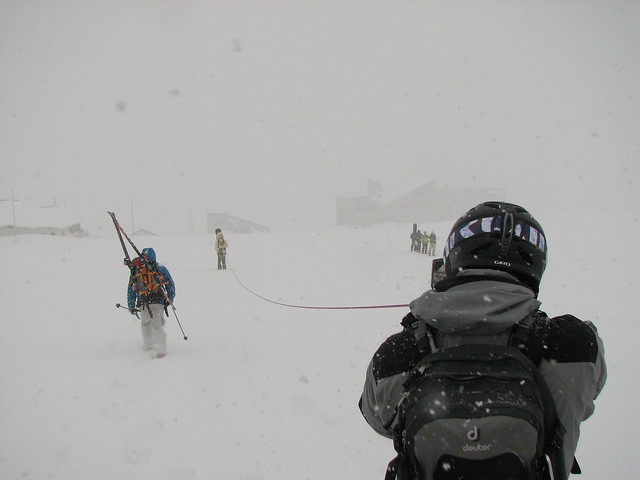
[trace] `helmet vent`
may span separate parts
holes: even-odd
[[[489,251],[492,246],[492,242],[486,242],[469,251],[469,252],[472,256],[477,257],[481,256],[488,251]]]
[[[533,255],[531,253],[520,247],[519,246],[516,250],[521,259],[529,266],[533,265],[534,263]]]

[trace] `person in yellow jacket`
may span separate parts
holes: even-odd
[[[421,239],[421,253],[426,254],[427,252],[428,244],[429,240],[429,236],[426,232],[426,231],[422,234]]]
[[[215,245],[215,249],[217,253],[218,259],[218,270],[227,268],[226,263],[226,253],[228,246],[228,244],[223,235],[221,229],[217,228],[215,231],[216,238]]]

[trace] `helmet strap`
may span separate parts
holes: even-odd
[[[500,255],[503,256],[507,255],[510,246],[513,238],[514,232],[514,210],[510,207],[505,210],[505,214],[503,223],[502,236],[500,243]]]

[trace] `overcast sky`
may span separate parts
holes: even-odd
[[[639,201],[640,163],[640,2],[615,0],[519,1],[380,1],[53,0],[0,0],[0,199],[11,196],[45,205],[54,201],[108,224],[107,208],[129,216],[132,202],[139,226],[159,230],[204,228],[204,211],[224,212],[270,225],[307,221],[321,225],[335,223],[335,196],[364,195],[367,177],[383,183],[388,200],[434,179],[440,187],[508,187],[508,199],[536,211],[563,204],[625,206]]]

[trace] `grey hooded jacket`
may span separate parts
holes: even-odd
[[[442,291],[429,290],[410,303],[411,316],[424,321],[436,329],[436,344],[441,349],[467,344],[492,344],[505,345],[509,340],[514,326],[536,311],[539,320],[532,330],[525,352],[539,364],[539,370],[551,390],[561,422],[566,430],[562,452],[566,472],[555,472],[557,478],[568,479],[580,432],[580,424],[594,412],[594,401],[603,387],[606,379],[606,368],[602,343],[594,326],[569,315],[549,319],[538,309],[540,304],[531,290],[519,284],[507,273],[495,271],[466,271],[461,275],[482,274],[485,279],[461,284]],[[422,357],[411,329],[406,328],[401,332],[390,337],[379,347],[368,367],[359,409],[371,427],[381,435],[392,437],[394,424],[386,430],[384,426],[392,416],[403,391],[402,385],[407,375]]]

